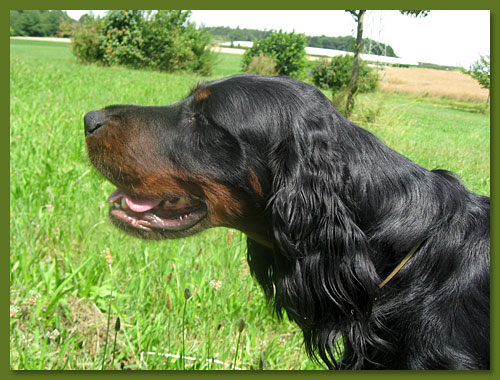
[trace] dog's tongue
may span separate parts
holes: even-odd
[[[117,189],[109,196],[107,202],[112,203],[120,201],[123,198],[125,198],[128,208],[135,212],[146,212],[159,205],[162,200],[160,199],[149,199],[133,198],[128,195],[119,189]]]

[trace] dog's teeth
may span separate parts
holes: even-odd
[[[128,204],[127,206],[126,200],[125,198],[121,198],[121,202],[120,204],[122,209],[126,210],[127,208],[128,210]]]

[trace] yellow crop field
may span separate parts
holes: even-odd
[[[483,88],[469,75],[456,71],[451,71],[421,68],[389,67],[379,71],[381,78],[380,89],[383,91],[391,91],[439,97],[443,97],[470,102],[486,102],[488,95],[488,90]]]

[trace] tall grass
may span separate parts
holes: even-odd
[[[115,189],[90,166],[86,153],[83,134],[83,117],[86,112],[111,104],[126,103],[155,105],[172,103],[184,97],[196,82],[240,72],[239,56],[221,55],[216,71],[209,79],[185,73],[175,74],[78,65],[73,58],[67,44],[12,40],[10,70],[10,304],[11,369],[101,369],[103,355],[112,358],[112,368],[149,369],[223,369],[231,368],[322,369],[306,357],[300,332],[288,321],[278,322],[268,307],[259,288],[250,276],[246,260],[246,243],[243,234],[221,228],[210,230],[190,238],[163,242],[144,241],[128,236],[110,225],[107,219],[106,196]],[[360,98],[357,115],[359,122],[379,135],[390,145],[426,166],[444,166],[458,171],[473,190],[489,193],[489,119],[485,115],[426,104],[410,98],[374,95]],[[113,345],[113,357],[105,349],[108,319],[120,318],[121,326]],[[112,278],[105,257],[108,250],[113,257]],[[185,288],[192,289],[188,303],[184,297]],[[371,108],[373,117],[367,117],[362,107]],[[245,319],[245,328],[240,330],[238,323]]]

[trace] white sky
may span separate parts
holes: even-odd
[[[399,57],[410,60],[469,68],[470,64],[478,59],[480,54],[490,54],[490,10],[432,10],[426,18],[416,18],[402,15],[397,10],[373,11],[366,12],[363,37],[368,37],[391,46]],[[224,26],[266,30],[280,30],[301,33],[311,36],[318,35],[335,36],[356,35],[356,25],[351,15],[341,10],[193,10],[190,19],[198,25],[213,26]],[[67,10],[68,15],[76,19],[88,11]],[[94,11],[95,14],[104,14],[104,11]]]

